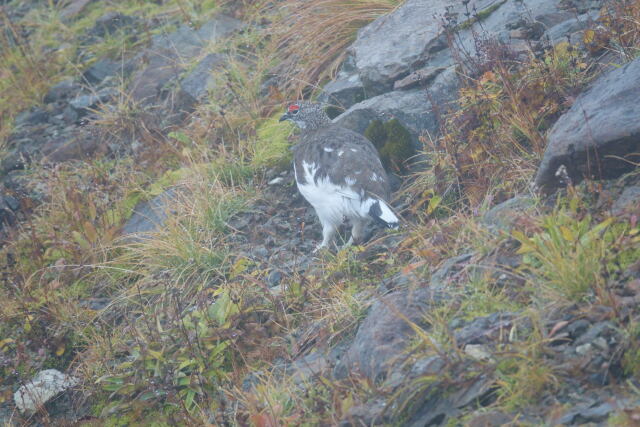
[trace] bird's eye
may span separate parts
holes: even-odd
[[[298,113],[300,108],[299,106],[294,104],[294,105],[289,106],[288,111],[288,113],[294,115]]]

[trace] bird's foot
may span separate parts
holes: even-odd
[[[346,249],[354,245],[354,241],[353,237],[349,237],[351,238],[341,247],[338,249],[342,250]]]
[[[319,244],[312,252],[312,254],[316,254],[323,251],[328,250],[328,247],[325,245]]]

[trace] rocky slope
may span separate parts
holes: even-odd
[[[2,190],[4,326],[0,330],[0,420],[7,425],[53,424],[316,425],[634,425],[640,422],[638,321],[640,294],[640,177],[637,166],[640,159],[640,20],[638,1],[492,0],[408,0],[359,29],[334,79],[312,95],[334,106],[335,121],[375,139],[372,123],[388,124],[381,153],[391,153],[391,172],[413,172],[398,179],[396,204],[407,222],[397,233],[371,230],[367,246],[314,256],[311,252],[321,232],[313,212],[297,192],[288,165],[289,131],[273,123],[273,114],[284,105],[279,81],[294,78],[281,63],[258,67],[271,54],[265,41],[296,2],[226,4],[218,9],[168,1],[131,10],[78,0],[54,3],[52,15],[77,33],[60,35],[47,54],[67,55],[63,41],[78,41],[73,72],[64,68],[62,80],[48,82],[40,100],[25,110],[12,112],[0,166]],[[17,51],[40,38],[42,4],[14,0],[1,7]],[[131,49],[95,56],[115,40]],[[392,156],[407,146],[417,159]],[[303,63],[303,53],[286,60]]]

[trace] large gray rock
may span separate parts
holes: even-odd
[[[439,73],[440,73],[446,69],[443,67],[438,67],[428,66],[418,70],[399,80],[395,81],[394,86],[394,90],[406,90],[418,87],[424,87],[436,78]]]
[[[358,74],[354,72],[355,73],[348,73],[339,74],[336,79],[328,83],[323,89],[323,95],[319,97],[319,101],[328,103],[345,109],[350,107],[356,103],[365,99],[365,91],[361,80]]]
[[[357,89],[355,82],[359,76],[361,88],[368,97],[391,91],[394,82],[427,65],[433,67],[447,67],[455,63],[444,32],[445,22],[457,31],[454,39],[459,59],[463,60],[477,56],[482,39],[494,39],[519,47],[527,47],[525,43],[512,39],[512,31],[521,28],[525,38],[538,38],[544,31],[575,17],[575,11],[565,10],[562,0],[471,0],[466,8],[463,2],[452,0],[408,0],[393,12],[377,19],[360,30],[356,40],[349,50],[354,60],[354,71],[339,77],[334,84],[327,85],[330,94],[337,98],[340,93]],[[557,28],[553,36],[572,31],[577,26],[568,24],[566,28]],[[541,31],[530,31],[537,26]]]
[[[451,391],[447,390],[445,393],[439,392],[432,393],[431,397],[426,399],[422,404],[415,404],[419,407],[412,416],[402,424],[411,427],[420,427],[436,425],[443,425],[448,418],[459,415],[460,409],[466,406],[478,401],[485,395],[489,393],[494,385],[494,380],[489,374],[482,374],[469,378],[463,386],[458,386]],[[443,384],[439,384],[441,389],[448,389],[447,385]]]
[[[60,12],[60,17],[63,22],[67,22],[76,16],[83,11],[88,4],[95,0],[72,0],[68,2],[65,2],[65,6]]]
[[[167,86],[174,81],[178,81],[188,60],[197,56],[207,44],[221,39],[229,35],[243,26],[242,22],[227,16],[221,15],[205,23],[198,31],[184,25],[173,33],[157,35],[153,38],[151,47],[135,59],[136,62],[144,62],[145,66],[141,67],[133,76],[129,89],[134,100],[146,105],[155,105],[162,99],[168,96]]]
[[[623,404],[615,401],[611,402],[606,402],[595,405],[578,405],[568,411],[561,417],[554,421],[551,425],[558,426],[565,425],[588,424],[592,425],[596,423],[605,422],[611,414],[624,408]]]
[[[410,90],[398,90],[374,97],[354,105],[334,120],[338,124],[363,134],[371,121],[377,119],[385,121],[395,118],[414,136],[414,144],[417,149],[421,149],[422,145],[417,138],[424,133],[437,134],[440,127],[437,110],[441,112],[456,98],[459,81],[453,66],[438,75],[430,86],[426,90],[422,88]]]
[[[430,280],[430,287],[433,289],[444,289],[454,280],[457,275],[465,269],[475,254],[472,252],[455,256],[444,261],[437,270],[432,273]]]
[[[418,148],[417,137],[424,130],[434,131],[438,126],[435,114],[432,113],[431,105],[424,90],[416,89],[409,91],[396,91],[377,96],[357,104],[353,106],[335,119],[333,120],[342,126],[363,134],[373,120],[387,121],[396,118],[414,137]]]
[[[480,22],[476,22],[472,25],[459,31],[455,38],[457,48],[462,52],[463,60],[467,58],[471,59],[479,57],[482,61],[484,45],[483,40],[495,40],[510,48],[515,53],[529,54],[530,49],[529,44],[525,40],[537,40],[543,35],[545,30],[575,17],[575,12],[562,9],[563,5],[561,0],[508,0],[500,2],[495,2],[483,10]],[[513,38],[514,33],[520,35]]]
[[[554,44],[568,40],[573,43],[580,41],[574,35],[585,29],[595,21],[599,16],[599,11],[591,11],[576,17],[573,17],[548,29],[545,33],[545,37]]]
[[[215,80],[212,72],[225,64],[228,56],[216,53],[212,53],[207,55],[198,63],[194,69],[190,72],[181,80],[179,97],[185,108],[203,99],[215,85]]]
[[[105,57],[97,61],[88,68],[83,74],[83,76],[87,83],[92,84],[97,84],[101,82],[106,78],[118,74],[123,66],[119,61],[115,61]]]
[[[448,10],[461,15],[464,9],[462,2],[453,0],[408,0],[393,12],[377,19],[359,31],[357,39],[350,49],[355,58],[356,67],[363,82],[369,93],[374,94],[384,93],[392,88],[394,81],[425,65],[437,52],[445,49],[447,45],[442,35],[444,15]],[[470,3],[470,8],[475,6],[480,13],[501,3],[501,0],[477,0]],[[450,65],[448,64],[432,64],[432,66]]]
[[[457,344],[464,347],[468,344],[491,344],[500,340],[504,330],[511,328],[517,318],[517,314],[509,312],[497,312],[490,315],[476,318],[471,321],[463,327],[457,330],[454,334]]]
[[[636,213],[640,212],[640,185],[636,185],[634,186],[626,187],[619,197],[614,203],[611,208],[611,212],[613,216],[620,216],[626,214]]]
[[[82,90],[82,88],[79,84],[75,83],[72,78],[67,78],[52,86],[47,93],[44,98],[44,103],[51,103],[59,101],[72,97]]]
[[[108,87],[90,94],[80,95],[69,102],[69,105],[79,114],[86,114],[88,110],[97,107],[98,105],[106,102],[118,95],[117,89]]]
[[[71,160],[87,160],[98,154],[106,154],[107,149],[95,127],[87,126],[78,129],[70,134],[65,134],[47,140],[42,146],[39,153],[43,155],[42,162],[48,164],[53,164]]]
[[[544,191],[549,191],[561,185],[561,180],[555,175],[560,167],[564,166],[570,179],[575,183],[586,177],[595,178],[614,178],[634,167],[640,159],[640,107],[638,103],[640,99],[640,58],[632,62],[597,79],[592,86],[578,97],[569,111],[561,116],[549,133],[547,148],[535,179],[535,184]]]
[[[18,127],[39,125],[47,122],[49,115],[46,111],[38,107],[34,107],[34,108],[26,110],[18,114],[15,119],[15,126]]]
[[[516,196],[497,205],[492,208],[484,214],[482,221],[487,227],[491,231],[497,234],[502,232],[509,233],[522,215],[533,208],[535,203],[532,198],[525,196]]]
[[[173,188],[165,191],[159,195],[149,200],[140,202],[135,208],[132,215],[122,228],[122,235],[130,235],[135,238],[144,236],[144,235],[158,231],[163,227],[170,211],[170,205],[176,196],[177,190]]]
[[[403,290],[392,293],[373,304],[366,318],[360,326],[355,338],[334,370],[334,375],[338,378],[343,378],[350,374],[361,374],[373,381],[378,381],[383,379],[391,368],[399,361],[403,354],[402,350],[413,336],[414,332],[407,320],[419,324],[423,321],[425,312],[442,297],[427,288],[413,290]]]
[[[98,37],[103,37],[106,35],[112,34],[119,30],[127,27],[132,28],[136,22],[137,18],[129,16],[113,11],[109,11],[97,19],[93,28],[89,30],[89,34]]]
[[[321,94],[318,99],[319,102],[323,102],[344,109],[346,109],[359,102],[363,101],[366,97],[364,86],[355,65],[355,60],[353,56],[349,55],[344,62],[335,79],[324,86]]]
[[[11,225],[15,223],[16,214],[20,207],[19,201],[14,197],[8,194],[4,194],[0,193],[0,230],[6,225]]]

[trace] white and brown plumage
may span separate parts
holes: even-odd
[[[389,195],[389,185],[388,178],[373,144],[362,135],[333,123],[325,113],[321,105],[308,102],[298,102],[289,106],[286,113],[279,119],[293,121],[301,130],[300,142],[294,147],[294,174],[299,191],[314,208],[323,228],[323,240],[317,249],[327,247],[332,242],[338,227],[347,219],[352,223],[352,238],[348,242],[360,243],[363,239],[366,226],[372,220],[391,228],[397,227],[399,220],[387,203]]]

